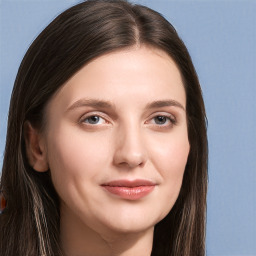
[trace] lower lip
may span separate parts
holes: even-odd
[[[146,196],[151,192],[152,192],[155,187],[154,185],[150,185],[146,186],[129,187],[111,186],[103,186],[107,191],[124,199],[133,200],[137,200],[142,198]]]

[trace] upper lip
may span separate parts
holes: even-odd
[[[115,180],[102,184],[102,186],[106,186],[119,187],[131,187],[148,186],[153,186],[157,184],[153,182],[148,180],[141,179],[137,179],[135,180]]]

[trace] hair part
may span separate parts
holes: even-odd
[[[46,122],[44,116],[46,106],[49,101],[70,78],[87,63],[96,58],[107,53],[131,47],[143,45],[163,50],[174,60],[181,73],[186,93],[186,108],[188,124],[188,134],[190,145],[190,151],[179,196],[174,206],[168,215],[155,226],[152,256],[172,256],[176,255],[189,256],[193,255],[200,256],[205,255],[205,225],[207,178],[207,161],[208,155],[206,131],[206,115],[200,85],[188,51],[172,25],[158,13],[146,7],[139,5],[134,5],[122,0],[89,0],[68,9],[52,21],[41,33],[32,44],[24,57],[17,74],[12,94],[9,112],[6,143],[0,189],[7,201],[7,206],[0,216],[0,255],[5,256],[13,255],[36,256],[43,256],[62,255],[59,240],[59,199],[51,181],[50,171],[39,173],[32,169],[27,160],[23,130],[24,122],[29,121],[39,129],[43,129]]]

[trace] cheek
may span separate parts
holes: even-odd
[[[186,136],[176,136],[169,139],[163,140],[161,146],[155,147],[152,153],[152,162],[155,168],[160,175],[162,180],[161,187],[161,195],[163,210],[161,217],[165,217],[173,206],[179,194],[182,183],[184,173],[190,148],[188,140]]]
[[[169,177],[178,177],[183,176],[184,170],[186,165],[190,147],[187,134],[185,131],[181,133],[175,133],[165,137],[159,139],[151,142],[156,144],[156,147],[151,146],[152,151],[151,152],[152,161],[156,168],[160,173],[165,180]]]
[[[79,189],[79,184],[86,184],[90,185],[90,182],[94,182],[97,178],[97,176],[107,163],[108,161],[107,147],[107,142],[102,139],[100,135],[96,136],[91,135],[87,137],[83,131],[75,131],[71,129],[59,129],[58,133],[54,132],[54,136],[50,136],[48,140],[48,159],[53,182],[59,193],[62,193],[63,187],[67,190],[72,189],[72,192],[75,188]]]
[[[170,192],[169,195],[173,196],[172,193],[177,198],[178,195],[180,190],[186,165],[189,152],[189,145],[188,141],[183,143],[179,142],[178,143],[174,143],[171,147],[170,145],[169,151],[167,151],[165,161],[163,160],[165,164],[162,167],[162,175],[164,178],[167,190]],[[169,157],[167,155],[168,153]]]

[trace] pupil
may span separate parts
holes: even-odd
[[[166,121],[166,117],[162,116],[157,116],[155,119],[156,123],[159,124],[164,124]]]
[[[92,116],[88,118],[88,122],[91,124],[95,124],[99,121],[99,117],[97,116]]]

